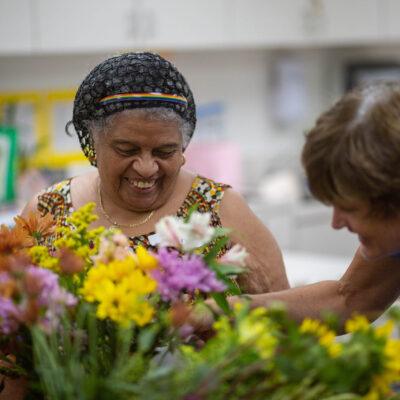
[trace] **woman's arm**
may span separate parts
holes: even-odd
[[[400,294],[400,258],[388,257],[373,261],[364,260],[358,249],[351,264],[340,280],[334,281],[324,281],[277,292],[254,295],[250,296],[250,305],[252,309],[259,307],[267,307],[277,301],[285,303],[291,317],[300,322],[307,317],[316,319],[320,318],[323,312],[329,310],[339,316],[343,327],[346,320],[355,312],[365,315],[372,321],[384,312],[386,308],[392,304]],[[205,312],[201,315],[192,314],[191,321],[197,332],[210,330],[213,322],[211,313]],[[234,303],[242,300],[236,297],[230,297],[228,300],[232,308]],[[218,309],[212,301],[208,301],[209,305]]]
[[[230,189],[225,192],[225,193],[220,205],[220,215],[222,226],[233,230],[231,238],[234,243],[238,243],[244,246],[248,252],[249,256],[246,261],[248,271],[239,277],[238,281],[242,288],[244,293],[261,293],[286,289],[289,288],[289,285],[285,270],[281,252],[277,243],[273,236],[269,230],[254,213],[240,194]]]

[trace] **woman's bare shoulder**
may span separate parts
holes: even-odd
[[[242,195],[237,191],[231,188],[225,189],[223,198],[221,204],[220,210],[221,218],[229,219],[233,218],[235,219],[239,219],[243,216],[250,215],[248,214],[253,214],[248,204]]]
[[[71,183],[71,200],[75,210],[82,206],[90,202],[97,202],[97,194],[96,187],[97,189],[98,171],[91,171],[89,172],[72,178]]]
[[[33,196],[30,199],[22,210],[20,214],[22,217],[27,218],[31,212],[36,213],[38,210],[38,199],[39,193],[38,193]]]

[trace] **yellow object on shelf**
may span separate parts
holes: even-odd
[[[4,115],[5,106],[10,105],[29,105],[32,109],[32,126],[34,150],[31,154],[25,154],[27,165],[41,168],[56,169],[67,167],[70,163],[77,162],[85,162],[86,159],[80,149],[78,138],[73,138],[67,146],[63,143],[70,141],[63,130],[64,125],[72,118],[72,107],[76,89],[71,89],[59,90],[55,89],[48,89],[48,90],[20,92],[0,92],[0,119],[4,121]],[[60,121],[60,109],[61,111],[62,121]],[[61,140],[61,144],[56,142]]]

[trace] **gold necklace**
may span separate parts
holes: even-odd
[[[97,187],[98,191],[98,195],[100,203],[100,207],[103,214],[106,219],[113,225],[119,227],[126,227],[133,228],[144,224],[150,220],[154,213],[153,209],[146,218],[142,221],[137,223],[131,224],[121,224],[114,221],[111,218],[106,212],[104,208],[102,199],[101,195],[100,184],[100,179],[98,179],[98,183]]]

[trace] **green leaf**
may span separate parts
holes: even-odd
[[[146,328],[141,331],[138,337],[138,345],[139,349],[143,352],[147,352],[148,351],[152,348],[154,344],[161,327],[157,325],[153,325]]]
[[[211,269],[215,271],[217,273],[223,276],[235,275],[235,276],[244,272],[244,268],[243,268],[236,266],[225,264],[220,264],[216,262],[211,262],[209,265]]]
[[[228,289],[227,290],[229,293],[230,294],[238,296],[242,295],[241,289],[240,288],[237,283],[232,281],[229,279],[224,279],[223,281],[225,285],[226,285]]]
[[[225,236],[224,237],[217,239],[217,240],[214,246],[212,247],[207,255],[205,255],[204,260],[207,264],[210,264],[218,255],[219,250],[229,241],[229,238]]]
[[[213,292],[210,294],[217,304],[221,309],[225,313],[230,316],[232,315],[232,313],[229,307],[226,297],[224,293],[217,293]]]
[[[219,237],[226,236],[228,236],[231,231],[232,233],[232,230],[230,229],[219,227],[215,227],[214,234],[214,240]]]
[[[196,203],[192,205],[189,209],[187,215],[184,219],[184,222],[187,223],[189,222],[191,214],[195,211],[196,211],[199,205],[199,204]]]

